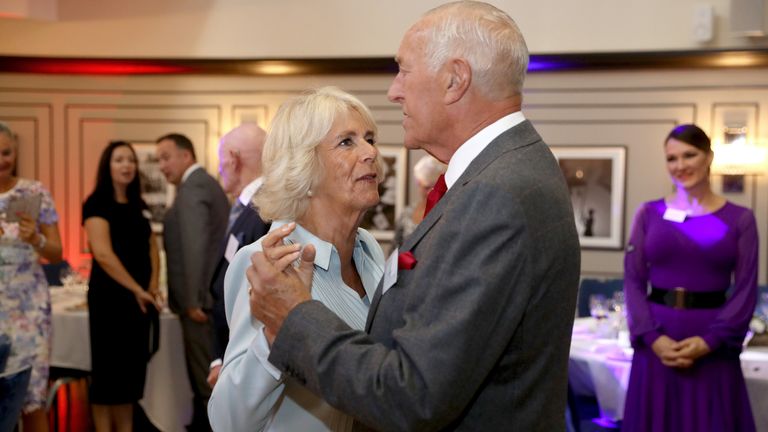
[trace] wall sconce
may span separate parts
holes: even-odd
[[[723,142],[713,144],[714,158],[711,169],[713,174],[723,175],[723,182],[722,189],[723,193],[744,193],[744,177],[748,175],[760,175],[765,174],[768,168],[768,149],[748,142],[747,137],[747,126],[729,126],[724,129]]]

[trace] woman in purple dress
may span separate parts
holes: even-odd
[[[623,425],[624,431],[754,431],[755,427],[739,359],[743,341],[756,304],[758,241],[755,217],[752,211],[729,202],[712,191],[709,179],[709,170],[713,157],[708,136],[696,125],[680,125],[669,134],[664,145],[668,169],[676,191],[663,199],[646,203],[636,213],[631,237],[625,254],[625,287],[629,326],[634,351]]]

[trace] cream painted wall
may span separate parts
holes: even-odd
[[[115,57],[241,58],[380,57],[393,57],[404,31],[426,10],[444,2],[437,0],[322,0],[162,0],[58,0],[58,22],[0,18],[0,55]],[[768,47],[768,40],[733,37],[728,34],[729,0],[584,0],[577,2],[562,0],[492,0],[517,20],[533,53],[688,50],[709,48]],[[711,3],[716,13],[715,40],[708,44],[695,43],[692,36],[694,6]]]

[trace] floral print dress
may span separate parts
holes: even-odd
[[[12,345],[11,354],[6,369],[10,370],[27,365],[32,365],[32,373],[24,408],[25,413],[45,406],[46,399],[50,348],[51,314],[50,299],[46,279],[34,248],[18,238],[18,222],[7,222],[5,213],[12,198],[42,195],[38,224],[52,225],[59,221],[50,193],[37,181],[19,179],[16,185],[10,190],[0,194],[0,223],[4,232],[0,240],[0,333],[9,335]]]

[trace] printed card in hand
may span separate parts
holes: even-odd
[[[42,196],[39,194],[31,196],[17,197],[12,197],[8,204],[6,211],[6,222],[17,222],[20,220],[19,215],[21,212],[29,215],[36,221],[40,212]]]

